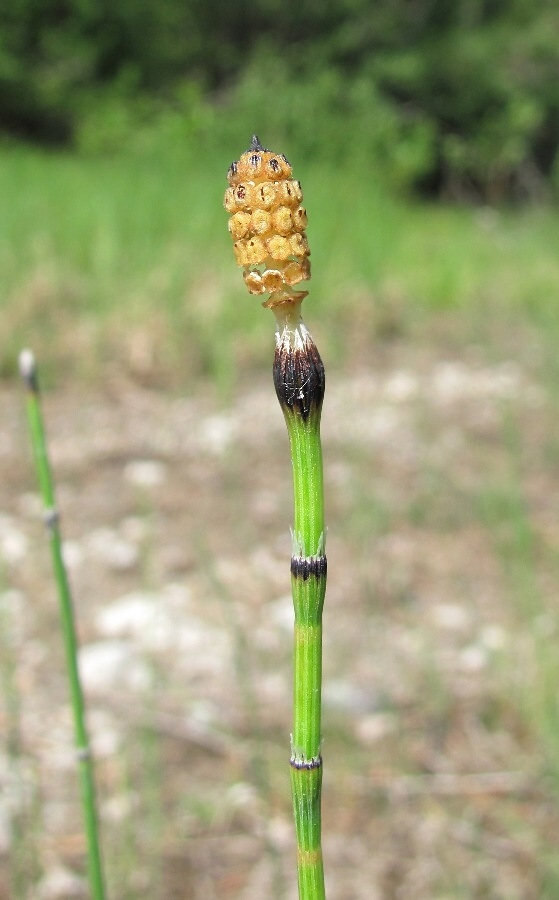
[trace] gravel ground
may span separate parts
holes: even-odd
[[[324,744],[324,850],[330,900],[497,898],[525,900],[554,896],[545,862],[559,817],[545,781],[545,756],[529,711],[538,682],[540,639],[554,633],[556,576],[545,555],[559,535],[551,471],[539,468],[550,430],[546,393],[512,361],[488,365],[467,356],[458,361],[393,358],[379,371],[328,379],[323,428],[327,493],[329,580],[325,618]],[[203,386],[186,399],[114,381],[102,392],[59,391],[45,396],[45,412],[81,645],[81,664],[97,766],[111,898],[295,898],[288,772],[292,608],[289,593],[291,486],[285,427],[270,383],[252,386],[224,406]],[[0,897],[69,898],[85,896],[81,823],[56,603],[18,388],[3,388],[0,397],[0,599],[3,694],[0,753],[0,864],[6,887]],[[503,561],[520,522],[528,523],[542,566],[508,571]],[[516,490],[526,507],[526,517],[495,515]],[[513,583],[520,570],[536,587]]]

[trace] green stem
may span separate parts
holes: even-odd
[[[294,720],[291,747],[291,780],[297,843],[299,900],[322,900],[325,896],[321,843],[321,795],[322,773],[321,738],[322,622],[322,614],[326,583],[326,567],[322,455],[320,433],[320,420],[324,388],[324,369],[315,345],[301,320],[299,303],[283,304],[274,309],[278,325],[274,366],[274,382],[288,431],[293,469],[294,504],[293,554],[291,562],[291,576],[295,618],[294,641]]]
[[[30,351],[23,351],[20,355],[20,371],[26,387],[26,407],[37,475],[44,508],[44,519],[49,535],[53,566],[58,592],[61,621],[74,722],[75,740],[87,843],[89,884],[93,900],[106,900],[98,830],[93,762],[85,720],[85,708],[78,667],[77,648],[71,592],[62,553],[62,543],[53,481],[50,470],[35,361]]]

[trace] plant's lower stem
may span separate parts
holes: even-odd
[[[93,762],[85,720],[85,708],[78,667],[77,648],[71,592],[62,553],[62,543],[53,480],[51,475],[41,408],[37,374],[34,360],[30,351],[23,351],[20,357],[20,369],[27,391],[27,413],[36,468],[44,509],[44,519],[49,535],[54,573],[58,591],[61,620],[74,722],[76,752],[78,764],[87,844],[89,882],[92,900],[106,900],[98,828]]]
[[[324,388],[324,369],[315,345],[300,318],[300,302],[274,308],[278,325],[274,366],[274,382],[288,430],[293,468],[294,504],[293,553],[291,561],[291,576],[295,618],[294,643],[294,720],[291,744],[291,780],[297,843],[299,900],[322,900],[325,896],[321,841],[321,796],[322,774],[321,738],[322,618],[327,572],[325,544],[322,455],[320,435],[320,420]]]

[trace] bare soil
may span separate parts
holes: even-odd
[[[329,374],[323,424],[327,500],[329,577],[324,625],[324,849],[329,900],[428,900],[457,897],[534,900],[554,896],[549,863],[559,818],[548,765],[546,737],[533,705],[543,705],[541,646],[555,631],[557,574],[552,559],[559,531],[554,484],[556,469],[548,396],[513,360],[487,365],[471,354],[449,362],[396,353],[378,370]],[[188,397],[173,396],[114,380],[102,391],[60,390],[43,398],[80,639],[112,900],[146,897],[162,900],[294,898],[296,894],[289,786],[291,606],[289,580],[291,491],[287,436],[271,384],[264,378],[222,405],[204,385]],[[0,724],[0,847],[5,897],[83,897],[84,848],[56,596],[27,441],[22,392],[13,384],[0,392],[0,598],[3,694]]]

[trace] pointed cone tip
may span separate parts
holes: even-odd
[[[21,351],[19,355],[19,370],[22,378],[28,381],[34,377],[36,373],[36,366],[34,354],[31,350],[26,348]]]
[[[251,141],[250,150],[253,151],[261,151],[265,149],[262,145],[259,138],[257,134],[253,134]]]

